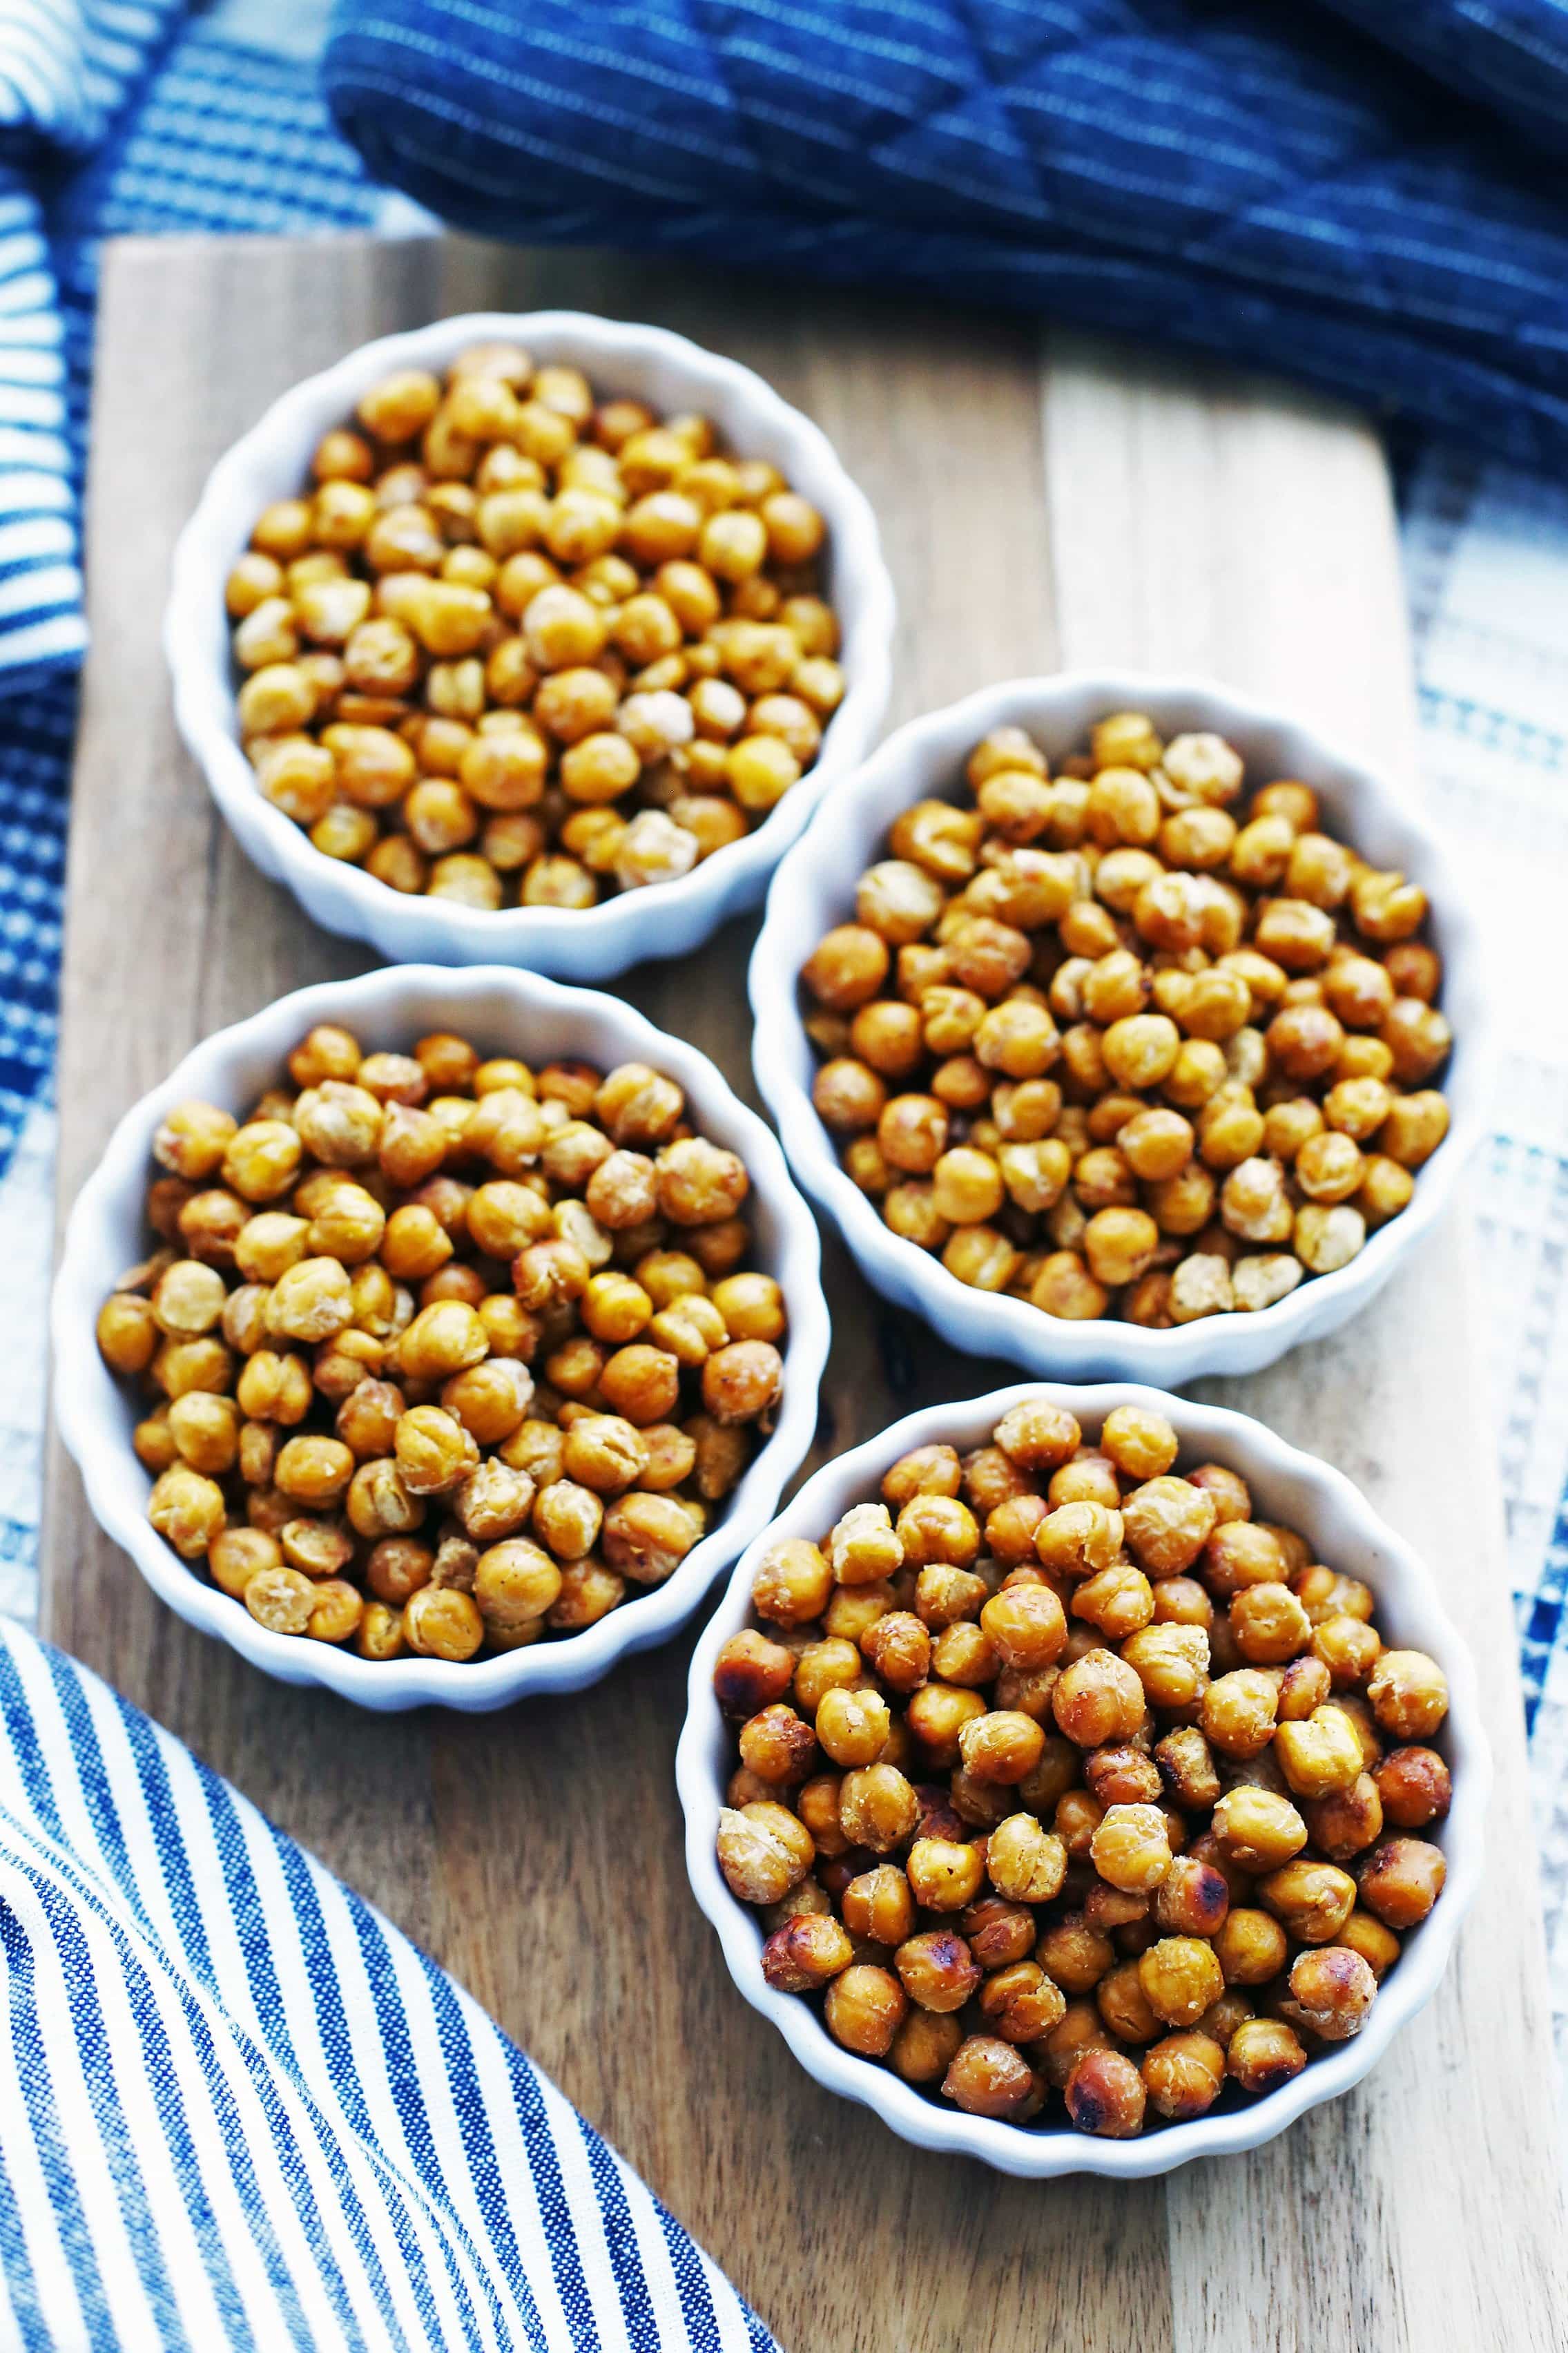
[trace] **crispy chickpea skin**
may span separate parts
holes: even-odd
[[[939,1256],[948,1275],[1073,1320],[1113,1316],[1156,1328],[1232,1313],[1266,1314],[1307,1279],[1341,1269],[1412,1198],[1417,1171],[1446,1134],[1447,1108],[1436,1084],[1453,1040],[1440,1008],[1441,960],[1416,936],[1429,912],[1420,886],[1370,868],[1322,829],[1314,793],[1292,780],[1261,782],[1236,816],[1203,793],[1243,796],[1245,764],[1219,737],[1184,736],[1151,765],[1159,733],[1135,712],[1101,721],[1054,784],[1043,752],[1017,729],[1012,748],[976,747],[963,777],[973,800],[925,798],[896,817],[878,859],[801,972],[807,1032],[823,1059],[814,1102],[854,1178],[897,1236]],[[1170,1468],[1156,1452],[1122,1466],[1153,1482]]]
[[[1231,2084],[1260,2097],[1360,2029],[1402,1940],[1443,1893],[1441,1850],[1405,1831],[1439,1820],[1450,1799],[1448,1771],[1436,1749],[1383,1737],[1441,1714],[1447,1692],[1430,1659],[1383,1650],[1372,1588],[1321,1561],[1300,1532],[1258,1517],[1245,1482],[1223,1465],[1184,1465],[1174,1425],[1143,1408],[1087,1431],[1044,1399],[1026,1398],[967,1454],[937,1440],[896,1458],[874,1493],[848,1503],[817,1545],[798,1537],[763,1550],[752,1623],[718,1652],[713,1689],[735,1739],[725,1821],[752,1854],[752,1819],[775,1829],[742,1894],[766,1906],[764,1973],[777,1988],[808,1994],[826,1984],[840,2039],[928,2093],[1001,2120],[1029,2123],[1061,2094],[1077,2128],[1119,2136],[1203,2116]],[[1119,1633],[1109,1598],[1139,1590],[1146,1603]],[[1381,1722],[1369,1686],[1388,1658],[1383,1684]],[[1149,1568],[1127,1559],[1135,1531]]]
[[[158,1131],[146,1211],[159,1247],[110,1294],[96,1327],[105,1362],[162,1398],[136,1425],[133,1448],[155,1482],[148,1512],[172,1546],[239,1601],[243,1546],[212,1547],[227,1529],[277,1541],[282,1558],[253,1563],[338,1586],[306,1624],[275,1579],[266,1623],[386,1660],[405,1650],[458,1662],[584,1630],[641,1587],[667,1579],[712,1527],[767,1432],[784,1387],[789,1317],[780,1284],[750,1262],[749,1177],[739,1158],[692,1130],[681,1088],[655,1069],[489,1056],[447,1032],[419,1040],[414,1052],[371,1050],[340,1024],[319,1023],[287,1059],[286,1077],[239,1116],[197,1102],[175,1106]],[[728,1690],[748,1721],[789,1695],[795,1653],[760,1635],[735,1647]],[[780,1565],[773,1607],[782,1631],[823,1613],[833,1577],[811,1546]]]

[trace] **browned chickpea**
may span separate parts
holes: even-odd
[[[816,1546],[799,1538],[777,1540],[763,1555],[752,1577],[752,1605],[762,1618],[788,1628],[806,1624],[821,1616],[831,1596],[834,1579],[827,1562]]]
[[[809,1831],[799,1819],[782,1805],[765,1801],[751,1803],[741,1809],[726,1808],[721,1811],[717,1847],[718,1859],[728,1885],[740,1900],[754,1904],[775,1904],[804,1878],[815,1856],[815,1847]]]
[[[1347,1918],[1355,1900],[1355,1882],[1335,1865],[1302,1857],[1259,1880],[1258,1893],[1262,1903],[1280,1920],[1295,1941],[1317,1945],[1332,1941]]]
[[[1242,2022],[1234,2032],[1226,2052],[1226,2072],[1244,2092],[1260,2095],[1280,2088],[1300,2073],[1307,2063],[1305,2052],[1290,2026],[1277,2019],[1255,2018]]]
[[[1226,1986],[1250,1986],[1265,1984],[1278,1976],[1285,1966],[1289,1947],[1283,1927],[1268,1913],[1248,1906],[1232,1908],[1211,1939]]]
[[[1384,1650],[1379,1657],[1367,1683],[1367,1697],[1380,1727],[1404,1743],[1426,1738],[1439,1727],[1447,1711],[1448,1697],[1447,1679],[1438,1664],[1424,1652],[1407,1650]]]
[[[1384,1815],[1394,1829],[1406,1831],[1421,1829],[1447,1813],[1451,1799],[1450,1775],[1446,1762],[1434,1749],[1417,1746],[1405,1746],[1390,1752],[1376,1767],[1373,1777]]]
[[[1352,2039],[1365,2024],[1376,1995],[1376,1978],[1363,1956],[1342,1945],[1329,1943],[1299,1955],[1289,1976],[1291,2017],[1323,2040],[1333,2042]]]
[[[877,1853],[889,1852],[910,1836],[918,1820],[918,1799],[905,1775],[891,1764],[875,1763],[846,1771],[838,1798],[841,1827],[853,1844]]]
[[[1274,1791],[1244,1783],[1226,1790],[1215,1806],[1211,1829],[1221,1854],[1243,1872],[1254,1874],[1279,1868],[1300,1852],[1308,1840],[1305,1821],[1289,1799]]]
[[[1211,1865],[1189,1854],[1175,1855],[1155,1894],[1155,1917],[1159,1926],[1169,1934],[1214,1940],[1226,1920],[1229,1910],[1229,1891],[1223,1875]]]
[[[818,1705],[816,1721],[816,1736],[825,1753],[837,1764],[845,1767],[865,1767],[874,1763],[888,1739],[892,1719],[886,1701],[875,1692],[839,1687],[829,1688]]]
[[[1387,1927],[1401,1931],[1415,1926],[1425,1918],[1442,1892],[1446,1878],[1446,1862],[1440,1849],[1426,1841],[1404,1836],[1383,1842],[1361,1867],[1359,1876],[1361,1902]]]
[[[1216,1509],[1212,1494],[1181,1478],[1165,1474],[1146,1482],[1127,1497],[1121,1512],[1128,1546],[1145,1571],[1156,1577],[1178,1575],[1194,1565],[1215,1529]]]
[[[1096,1748],[1131,1738],[1142,1725],[1145,1703],[1142,1685],[1135,1671],[1112,1651],[1096,1649],[1073,1662],[1064,1672],[1053,1693],[1053,1715],[1061,1732],[1081,1748]]]
[[[811,1728],[790,1707],[775,1704],[765,1707],[743,1724],[738,1739],[743,1765],[769,1785],[785,1785],[805,1780],[810,1771],[816,1754],[816,1743]]]
[[[1399,1937],[1369,1912],[1358,1908],[1353,1910],[1339,1933],[1339,1944],[1358,1954],[1366,1963],[1375,1979],[1380,1979],[1398,1958],[1402,1948]]]
[[[1136,2137],[1142,2128],[1146,2091],[1137,2066],[1121,2052],[1110,2049],[1090,2049],[1085,2052],[1073,2067],[1064,2088],[1068,2115],[1076,2129],[1099,2137],[1124,2138]]]
[[[1205,2113],[1225,2088],[1226,2053],[1220,2043],[1200,2031],[1169,2034],[1147,2052],[1142,2063],[1142,2075],[1148,2095],[1158,2112],[1171,2121],[1189,2121]]]
[[[853,1957],[850,1940],[840,1923],[826,1913],[798,1912],[773,1931],[763,1948],[762,1968],[767,1982],[777,1989],[794,1992],[811,1991],[824,1985],[849,1966]]]
[[[1373,1846],[1383,1832],[1384,1809],[1375,1780],[1363,1770],[1347,1788],[1306,1803],[1304,1812],[1312,1843],[1333,1861],[1343,1862]]]
[[[938,2012],[952,2012],[961,2009],[980,1984],[981,1973],[964,1939],[952,1928],[939,1928],[914,1936],[899,1946],[893,1962],[907,1996],[921,2008]]]
[[[1173,2027],[1193,2027],[1225,1989],[1220,1964],[1208,1943],[1189,1935],[1164,1937],[1146,1950],[1137,1964],[1139,1983],[1155,2018]]]
[[[874,1621],[860,1639],[859,1649],[876,1673],[894,1693],[910,1694],[925,1682],[932,1663],[931,1633],[918,1617],[908,1611],[892,1611]]]
[[[1278,1693],[1269,1676],[1259,1669],[1245,1668],[1219,1677],[1204,1692],[1198,1705],[1201,1728],[1212,1746],[1229,1756],[1246,1759],[1258,1756],[1275,1736]]]
[[[888,1970],[868,1964],[854,1964],[833,1979],[826,1989],[824,2019],[830,2033],[847,2048],[865,2057],[886,2057],[910,2006],[898,1978]]]

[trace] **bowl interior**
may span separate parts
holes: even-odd
[[[613,1656],[646,1630],[671,1630],[735,1550],[736,1533],[758,1525],[809,1440],[826,1335],[826,1314],[817,1281],[816,1225],[793,1189],[773,1136],[732,1094],[713,1065],[684,1042],[665,1037],[621,1002],[521,974],[405,968],[302,991],[197,1047],[169,1079],[127,1114],[73,1213],[56,1311],[56,1354],[62,1430],[88,1474],[100,1518],[108,1514],[175,1606],[199,1598],[202,1623],[270,1646],[268,1656],[298,1668],[308,1652],[327,1681],[355,1683],[356,1695],[381,1696],[433,1673],[467,1695],[557,1673],[565,1657]],[[757,1451],[718,1522],[665,1584],[637,1591],[585,1632],[466,1665],[422,1658],[375,1664],[326,1646],[266,1634],[235,1601],[196,1576],[158,1537],[144,1518],[152,1482],[129,1443],[140,1412],[135,1391],[105,1366],[92,1341],[92,1317],[118,1277],[153,1247],[142,1208],[156,1124],[172,1105],[195,1094],[241,1114],[279,1076],[286,1055],[314,1022],[329,1018],[352,1027],[368,1050],[405,1050],[432,1028],[454,1028],[487,1054],[517,1053],[535,1065],[552,1059],[584,1059],[604,1069],[631,1059],[647,1060],[679,1081],[697,1128],[739,1153],[753,1180],[746,1207],[755,1240],[754,1263],[781,1282],[789,1307],[784,1394],[777,1427]]]
[[[688,1722],[678,1766],[688,1818],[688,1858],[699,1898],[720,1932],[732,1976],[748,2000],[777,2023],[809,2073],[874,2108],[898,2131],[928,2146],[959,2148],[1005,2168],[1028,2174],[1085,2169],[1140,2175],[1269,2138],[1306,2107],[1350,2088],[1435,1989],[1480,1875],[1480,1846],[1491,1770],[1471,1662],[1421,1561],[1341,1472],[1282,1442],[1247,1417],[1120,1382],[1085,1390],[1033,1381],[975,1401],[928,1409],[815,1474],[741,1557],[692,1660]],[[724,1720],[711,1694],[712,1667],[722,1642],[751,1620],[750,1583],[760,1556],[779,1537],[819,1538],[852,1503],[875,1498],[882,1472],[910,1448],[946,1440],[962,1449],[983,1444],[1012,1404],[1045,1395],[1069,1408],[1092,1438],[1113,1406],[1132,1402],[1167,1414],[1183,1438],[1177,1469],[1212,1459],[1247,1478],[1257,1515],[1298,1528],[1321,1559],[1373,1588],[1375,1620],[1388,1645],[1421,1648],[1437,1659],[1450,1681],[1450,1715],[1432,1742],[1450,1762],[1455,1801],[1446,1820],[1420,1834],[1443,1848],[1449,1873],[1443,1895],[1426,1922],[1404,1936],[1401,1958],[1384,1979],[1368,2024],[1358,2040],[1322,2052],[1283,2091],[1249,2101],[1229,2084],[1207,2116],[1189,2125],[1157,2125],[1131,2143],[1092,2141],[1059,2120],[1022,2128],[963,2115],[834,2042],[821,2021],[819,2002],[773,1991],[761,1976],[762,1929],[757,1915],[730,1894],[714,1860],[714,1840],[727,1778],[735,1766],[734,1727]]]
[[[1402,869],[1429,890],[1428,936],[1445,962],[1441,1003],[1454,1030],[1454,1049],[1440,1083],[1450,1105],[1450,1133],[1418,1175],[1414,1200],[1401,1215],[1370,1235],[1360,1256],[1338,1272],[1312,1278],[1261,1315],[1218,1317],[1168,1332],[1144,1331],[1109,1320],[1051,1330],[1064,1351],[1108,1331],[1132,1334],[1144,1362],[1190,1349],[1194,1330],[1212,1335],[1239,1325],[1302,1326],[1331,1300],[1374,1287],[1396,1253],[1429,1221],[1480,1130],[1487,1057],[1488,1008],[1477,967],[1475,929],[1451,871],[1408,797],[1301,726],[1214,685],[1130,676],[1026,681],[983,692],[899,731],[880,747],[847,789],[828,798],[776,874],[753,971],[758,1074],[798,1174],[862,1247],[905,1268],[909,1280],[937,1288],[989,1323],[988,1343],[1006,1352],[1005,1332],[1024,1323],[1037,1336],[1041,1316],[1026,1303],[968,1291],[931,1255],[892,1233],[843,1170],[835,1144],[810,1101],[817,1060],[801,1018],[800,964],[826,929],[853,917],[856,878],[881,854],[893,820],[919,798],[965,799],[964,763],[975,744],[994,725],[1021,724],[1035,737],[1053,765],[1084,745],[1093,722],[1117,708],[1147,711],[1163,734],[1211,729],[1230,740],[1246,759],[1248,791],[1271,778],[1301,777],[1318,792],[1327,829],[1378,865]]]

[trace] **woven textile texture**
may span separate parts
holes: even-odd
[[[85,1670],[14,1627],[0,1630],[0,1941],[8,1996],[0,2027],[0,2097],[7,2118],[0,2184],[0,2342],[58,2353],[216,2353],[219,2347],[282,2353],[768,2353],[775,2342],[714,2266],[609,2147],[447,1977],[184,1749]]]
[[[1521,463],[1568,464],[1568,230],[1559,157],[1536,153],[1501,121],[1321,8],[1289,0],[337,0],[323,73],[334,116],[379,178],[478,231],[549,241],[637,243],[835,279],[907,284],[1036,309],[1267,364],[1489,445]],[[1568,16],[1555,0],[1516,0],[1541,51],[1533,83],[1544,92],[1568,70]],[[1426,19],[1479,15],[1456,0]],[[1364,15],[1419,18],[1365,0]]]

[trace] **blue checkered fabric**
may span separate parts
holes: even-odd
[[[1560,164],[1321,6],[1259,0],[539,0],[517,8],[472,0],[337,0],[323,75],[336,119],[381,179],[475,230],[531,240],[637,244],[837,280],[912,286],[1027,308],[1268,364],[1442,429],[1479,438],[1517,462],[1568,467],[1568,227]],[[1568,72],[1568,15],[1557,0],[1514,0],[1541,52],[1534,81],[1543,94]],[[1493,16],[1462,1],[1394,10],[1365,0],[1364,13],[1409,20]]]

